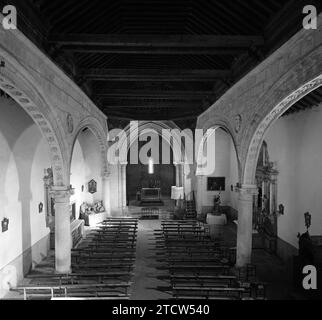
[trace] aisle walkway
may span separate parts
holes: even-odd
[[[171,298],[168,278],[169,274],[167,270],[163,268],[167,265],[158,260],[158,257],[156,253],[156,240],[153,231],[156,229],[160,229],[160,220],[139,220],[136,256],[136,261],[133,280],[131,299],[136,300],[148,300],[167,299]]]

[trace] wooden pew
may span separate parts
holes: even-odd
[[[130,298],[129,296],[125,296],[121,295],[122,296],[103,297],[54,297],[50,299],[53,300],[67,301],[73,300],[99,300],[97,301],[104,300],[129,300]]]
[[[208,257],[196,257],[198,258],[192,257],[177,257],[173,258],[173,257],[167,259],[168,264],[173,265],[174,265],[182,263],[194,264],[207,263],[213,263],[220,264],[220,259],[218,258],[212,258],[212,259]]]
[[[122,262],[114,262],[102,263],[86,261],[81,263],[75,264],[72,267],[73,270],[78,270],[76,271],[85,270],[92,271],[97,269],[102,270],[105,272],[108,270],[118,270],[116,271],[125,270],[129,272],[131,272],[132,271],[134,267],[134,263]]]
[[[92,272],[80,273],[58,274],[30,274],[25,277],[29,279],[34,284],[40,285],[46,283],[50,283],[48,282],[59,284],[59,286],[70,283],[71,285],[75,282],[84,281],[88,280],[92,282],[101,283],[108,281],[110,282],[111,280],[116,281],[119,279],[128,280],[135,274],[127,272],[116,271],[114,272]]]
[[[104,253],[108,254],[119,253],[135,253],[135,248],[130,247],[128,248],[124,246],[118,247],[108,247],[104,246],[106,247],[96,248],[90,247],[76,248],[72,249],[72,252],[85,252],[89,254],[92,253]]]
[[[74,284],[59,286],[17,286],[16,288],[12,288],[11,291],[23,292],[24,300],[28,300],[28,295],[30,299],[31,298],[52,298],[56,295],[66,297],[70,295],[77,297],[78,296],[95,296],[93,297],[102,296],[113,297],[114,295],[118,297],[123,296],[128,296],[128,289],[132,282],[118,282],[120,283],[106,284]],[[110,289],[125,291],[123,292],[118,291],[112,292],[114,291]]]
[[[236,276],[225,275],[227,276],[221,275],[216,275],[218,276],[210,275],[172,275],[171,274],[170,279],[172,285],[181,284],[179,285],[185,284],[189,285],[193,284],[197,284],[201,286],[204,285],[211,285],[213,286],[214,284],[218,285],[223,284],[228,286],[229,287],[236,284],[237,280]]]
[[[172,289],[173,291],[173,296],[175,299],[190,298],[201,298],[210,299],[208,298],[217,299],[235,299],[241,300],[245,291],[244,288],[220,287],[208,287],[200,286],[202,287],[192,286],[174,285]]]
[[[177,272],[192,274],[196,275],[199,274],[205,274],[209,273],[219,275],[227,275],[229,271],[229,267],[225,265],[215,264],[197,264],[193,265],[187,264],[174,264],[168,266],[171,275]]]

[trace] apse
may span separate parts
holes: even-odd
[[[157,157],[153,157],[151,151],[147,151],[147,161],[141,162],[140,160],[138,164],[131,164],[130,159],[130,151],[128,154],[128,160],[126,180],[127,184],[127,202],[139,201],[137,197],[142,188],[147,188],[154,189],[152,188],[160,189],[161,194],[161,198],[170,200],[171,194],[171,186],[176,186],[176,176],[175,167],[173,164],[173,153],[171,148],[170,155],[170,163],[162,164],[162,157],[164,148],[162,148],[163,143],[167,143],[159,135],[157,141],[153,142],[154,144],[151,149],[158,149]],[[147,143],[146,141],[136,141],[129,147],[138,148],[138,150],[142,150]],[[141,139],[145,139],[144,135],[142,135]]]

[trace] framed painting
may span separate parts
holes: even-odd
[[[225,177],[208,177],[207,180],[207,191],[225,191]]]

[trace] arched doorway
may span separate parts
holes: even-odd
[[[239,163],[233,138],[229,130],[221,126],[214,126],[209,129],[205,142],[210,145],[206,147],[207,151],[203,150],[208,164],[209,162],[206,175],[202,168],[196,168],[196,176],[195,189],[197,193],[197,210],[200,217],[211,225],[212,237],[226,239],[230,247],[236,247],[236,226],[238,218],[238,193],[236,188],[239,184]],[[229,223],[231,227],[226,229],[221,225]]]
[[[98,135],[97,129],[87,126],[82,126],[77,132],[74,143],[70,167],[70,181],[73,192],[70,198],[70,217],[71,221],[82,220],[85,225],[92,226],[104,220],[108,215],[109,201],[105,194],[110,192],[106,189],[107,179],[106,174],[107,174],[105,146],[102,136]],[[74,246],[78,239],[73,239]],[[75,236],[78,237],[77,233]]]

